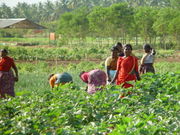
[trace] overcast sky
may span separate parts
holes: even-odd
[[[46,2],[48,0],[0,0],[0,6],[3,2],[4,3],[9,6],[12,7],[17,6],[15,5],[19,2],[24,2],[30,4],[42,2]],[[58,1],[56,0],[49,0],[49,1],[53,2],[54,1]]]

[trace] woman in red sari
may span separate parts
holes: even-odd
[[[127,82],[130,81],[140,80],[140,77],[138,71],[138,59],[134,56],[132,54],[132,46],[130,44],[126,44],[124,47],[124,55],[126,56],[122,57],[119,57],[117,63],[117,71],[115,75],[113,81],[112,79],[112,83],[116,81],[117,86],[118,85],[122,85],[122,87],[126,88],[133,87],[133,85]]]
[[[14,98],[15,94],[14,89],[14,85],[15,81],[18,81],[18,71],[13,59],[7,56],[8,55],[8,51],[5,49],[1,49],[0,52],[0,98],[6,98],[6,95],[13,96]],[[11,69],[12,68],[14,70],[15,74],[15,77]]]

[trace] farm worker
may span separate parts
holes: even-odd
[[[87,83],[87,89],[86,89],[89,94],[93,94],[97,91],[102,89],[104,85],[105,87],[106,83],[106,79],[107,77],[105,72],[101,70],[97,69],[93,70],[92,70],[88,72],[84,72],[84,71],[79,74],[81,75],[79,75],[83,82]]]
[[[113,46],[111,50],[111,56],[106,59],[105,64],[106,71],[107,77],[107,82],[110,83],[114,76],[116,72],[116,69],[118,57],[119,49],[118,51],[117,47]]]
[[[113,47],[117,48],[118,50],[119,55],[120,57],[124,56],[123,47],[121,43],[119,42],[117,42]]]
[[[59,73],[55,74],[51,74],[48,79],[49,81],[49,83],[52,89],[53,88],[59,86],[61,84],[62,85],[66,83],[70,83],[73,82],[72,76],[68,73],[66,72],[64,72],[60,74]]]
[[[15,96],[14,87],[15,82],[18,81],[18,70],[14,62],[13,58],[9,57],[8,55],[8,51],[5,49],[1,49],[0,52],[0,98],[6,98],[6,95],[12,96],[14,97]],[[13,69],[15,73],[15,77],[13,71],[10,69]]]
[[[117,86],[118,85],[122,85],[122,87],[126,88],[133,87],[133,85],[127,82],[130,81],[140,80],[140,77],[138,71],[138,61],[137,56],[136,58],[133,54],[132,56],[132,46],[130,44],[126,44],[124,47],[124,52],[125,56],[123,57],[119,57],[117,63],[117,71],[112,81],[110,82],[113,83],[116,81]]]
[[[121,57],[125,56],[124,55],[123,45],[119,42],[118,42],[112,47],[117,47],[119,52],[119,56]],[[132,53],[131,54],[132,56],[136,56]]]
[[[143,74],[149,72],[155,73],[155,71],[153,65],[154,61],[154,57],[156,53],[154,49],[153,50],[149,44],[145,44],[143,47],[143,48],[145,52],[145,53],[142,58],[141,60],[140,73]]]

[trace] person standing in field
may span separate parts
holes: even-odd
[[[122,57],[119,57],[117,63],[117,71],[112,81],[110,82],[113,83],[116,81],[117,86],[118,85],[122,85],[123,88],[126,88],[133,87],[133,85],[127,82],[129,81],[133,81],[140,80],[140,77],[138,71],[138,61],[137,57],[133,56],[132,53],[132,46],[130,44],[126,44],[124,47],[124,55],[126,56]]]
[[[19,81],[18,80],[18,70],[14,62],[13,58],[9,57],[8,55],[8,51],[5,49],[1,49],[0,52],[0,98],[6,98],[6,95],[15,97],[14,86],[15,82]],[[13,69],[15,73],[15,77],[12,70],[10,69]]]
[[[123,47],[122,43],[118,42],[112,47],[116,47],[118,50],[119,55],[118,53],[118,55],[121,57],[123,57],[124,56]]]
[[[111,56],[106,59],[105,64],[106,71],[107,77],[107,82],[110,83],[114,76],[116,72],[117,63],[119,50],[118,49],[117,47],[113,46],[111,50]]]
[[[68,73],[66,72],[64,72],[60,74],[59,73],[55,74],[50,74],[48,78],[49,82],[50,85],[52,89],[55,87],[59,87],[57,86],[62,85],[68,83],[72,83],[73,81],[73,80],[72,76]]]
[[[81,75],[79,75],[82,81],[86,83],[87,83],[87,87],[86,90],[89,94],[93,94],[97,91],[102,90],[103,86],[107,85],[106,84],[106,79],[107,77],[105,72],[101,70],[97,69],[93,70],[90,70],[92,71],[86,72],[84,71],[79,74]]]
[[[155,73],[155,70],[153,65],[154,61],[154,57],[156,53],[154,49],[153,50],[149,44],[145,44],[143,47],[143,48],[145,52],[145,53],[142,58],[141,60],[140,73],[143,74],[149,72]]]

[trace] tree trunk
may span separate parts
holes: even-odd
[[[154,38],[154,43],[152,44],[156,45],[156,35]]]
[[[150,45],[152,42],[152,38],[153,37],[149,36],[149,41]]]
[[[136,33],[135,40],[136,46],[138,46],[138,35]]]

